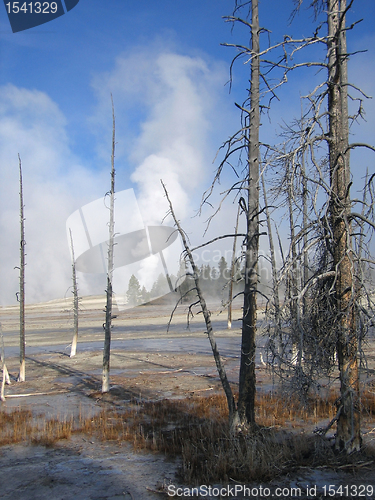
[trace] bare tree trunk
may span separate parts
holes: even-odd
[[[115,184],[115,170],[114,166],[115,144],[115,119],[113,99],[111,94],[112,106],[112,119],[113,123],[112,136],[111,174],[110,207],[109,237],[108,258],[107,283],[106,297],[107,297],[105,312],[105,337],[103,355],[102,391],[104,393],[109,391],[110,348],[111,338],[112,305],[113,295],[112,283],[113,277],[113,262],[114,240],[114,206]]]
[[[0,393],[0,401],[6,401],[5,394],[5,379],[6,375],[5,374],[6,366],[4,362],[2,365],[2,379]]]
[[[301,289],[304,289],[308,281],[309,275],[309,270],[308,265],[309,265],[307,249],[308,241],[307,224],[308,226],[308,208],[307,204],[308,196],[308,190],[306,174],[305,161],[305,152],[303,149],[302,154],[301,163],[302,185],[302,193],[303,215],[303,220],[302,222],[304,234],[303,235],[303,263],[302,284]],[[306,314],[306,298],[304,295],[303,302],[303,315]]]
[[[231,329],[232,323],[232,309],[233,291],[233,287],[234,275],[236,260],[236,248],[237,238],[235,235],[233,242],[233,248],[231,268],[229,287],[228,300],[228,316],[227,325],[228,329]],[[235,234],[239,233],[238,232],[239,217],[241,209],[240,205],[238,205],[237,217],[236,218]]]
[[[277,334],[277,346],[273,346],[274,355],[276,355],[278,364],[280,365],[280,360],[284,350],[282,334],[279,289],[277,274],[276,257],[273,238],[271,218],[268,205],[266,187],[264,177],[262,174],[261,178],[267,225],[268,238],[269,242],[272,279],[272,294],[274,305],[274,315]]]
[[[22,174],[22,168],[20,156],[18,154],[19,164],[20,192],[20,258],[20,279],[19,277],[20,285],[19,299],[20,305],[20,370],[19,372],[18,381],[23,382],[25,381],[25,348],[26,344],[25,337],[25,246],[24,215],[23,193]]]
[[[74,252],[74,248],[72,234],[71,229],[69,229],[70,233],[71,248],[72,256],[72,270],[73,292],[73,307],[74,329],[72,343],[70,357],[76,356],[77,343],[78,339],[78,333],[79,319],[78,314],[79,302],[77,282],[76,271],[76,266]]]
[[[251,49],[250,110],[249,109],[248,156],[247,205],[247,231],[245,265],[245,276],[244,299],[239,386],[238,412],[241,425],[246,427],[255,423],[255,406],[256,384],[255,366],[257,307],[258,261],[259,239],[259,128],[260,124],[259,103],[259,78],[260,74],[259,57],[259,33],[258,0],[252,0]]]
[[[293,353],[292,363],[301,367],[303,351],[303,337],[301,339],[302,331],[297,329],[297,309],[298,281],[297,274],[298,270],[297,265],[297,252],[295,234],[295,224],[293,210],[293,172],[291,172],[291,166],[287,165],[286,169],[287,191],[287,198],[289,217],[289,228],[291,244],[291,250],[292,264],[288,273],[288,298],[289,302],[292,334],[299,331],[300,336],[299,340],[295,335],[293,339]]]
[[[357,356],[358,352],[356,329],[356,316],[353,293],[354,288],[350,213],[351,209],[349,192],[350,184],[350,172],[349,159],[346,153],[348,141],[348,126],[347,103],[347,91],[342,92],[342,85],[346,70],[342,63],[347,55],[341,52],[346,45],[345,20],[341,17],[346,5],[345,0],[327,0],[328,14],[328,45],[329,67],[328,94],[329,129],[329,153],[331,189],[330,206],[331,225],[333,236],[333,264],[337,274],[335,285],[335,297],[338,328],[337,345],[337,353],[340,375],[340,383],[341,403],[337,426],[336,448],[350,453],[361,448],[360,418],[359,377]]]
[[[201,307],[207,330],[207,333],[219,375],[227,400],[229,415],[229,424],[232,431],[235,431],[238,423],[237,412],[232,390],[229,383],[224,366],[219,353],[214,335],[209,311],[206,302],[202,293],[199,281],[199,270],[196,265],[191,251],[189,247],[184,233],[174,213],[172,204],[169,197],[167,190],[163,182],[161,181],[170,209],[170,213],[173,218],[176,227],[181,237],[186,254],[192,268],[195,287]]]

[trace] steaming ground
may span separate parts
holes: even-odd
[[[93,415],[105,406],[123,408],[132,400],[152,400],[210,394],[221,389],[201,315],[193,316],[189,330],[186,326],[187,306],[179,306],[168,331],[171,304],[163,301],[120,312],[115,312],[111,357],[111,392],[103,397],[100,392],[103,337],[104,297],[89,297],[81,301],[80,328],[77,356],[69,358],[72,333],[71,300],[63,300],[27,306],[26,318],[27,346],[26,383],[16,383],[18,367],[18,307],[10,307],[1,309],[1,322],[3,327],[6,361],[12,380],[11,386],[6,386],[6,403],[1,403],[2,411],[18,407],[31,409],[36,418],[55,417],[62,419],[73,414]],[[1,498],[22,500],[67,499],[142,499],[160,498],[160,489],[163,484],[176,484],[175,475],[179,460],[171,461],[160,455],[141,452],[136,454],[128,443],[103,443],[84,436],[76,436],[70,441],[61,441],[54,449],[37,446],[12,445],[0,448],[0,472]],[[334,472],[328,468],[316,470],[301,470],[269,485],[282,487],[331,484],[374,484],[375,469],[373,464],[350,472],[346,470]],[[238,380],[240,335],[240,321],[235,322],[232,330],[227,329],[225,312],[218,314],[219,304],[210,304],[219,349],[224,359],[228,377],[234,385]],[[272,389],[272,379],[258,356],[256,362],[258,391]],[[368,356],[369,368],[368,383],[374,385],[374,355],[372,338]],[[375,422],[368,422],[365,431],[367,440],[374,439]],[[241,314],[239,303],[232,317],[239,318]],[[260,350],[265,340],[259,336],[257,343]]]

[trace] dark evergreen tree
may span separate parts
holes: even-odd
[[[132,275],[129,281],[128,288],[126,294],[129,306],[130,305],[135,306],[141,303],[142,301],[142,291],[138,280],[136,276]]]
[[[141,290],[141,299],[142,303],[146,303],[150,301],[151,297],[151,296],[150,292],[148,292],[144,285]]]
[[[168,282],[166,277],[164,274],[160,273],[156,281],[153,285],[150,292],[151,298],[154,298],[159,297],[165,295],[170,292],[170,290]]]

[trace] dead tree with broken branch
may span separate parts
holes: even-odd
[[[24,382],[26,377],[25,356],[26,345],[25,332],[25,247],[26,243],[25,239],[24,212],[23,191],[22,172],[21,157],[18,154],[19,166],[20,201],[20,265],[19,269],[20,273],[19,280],[20,286],[19,295],[17,294],[20,306],[20,367],[18,381]]]
[[[205,322],[207,330],[207,334],[213,354],[220,379],[226,396],[229,413],[229,425],[232,432],[236,429],[238,422],[238,414],[232,390],[227,377],[224,365],[217,346],[211,320],[211,316],[201,289],[199,277],[199,270],[195,263],[192,252],[189,246],[186,235],[181,226],[179,221],[176,217],[167,189],[163,182],[161,181],[169,206],[169,213],[172,217],[177,230],[179,233],[183,243],[186,257],[191,268],[191,272],[194,283],[194,288],[199,300],[190,306],[189,311],[191,311],[191,308],[199,303]]]
[[[110,201],[109,212],[110,216],[109,221],[108,263],[107,272],[106,304],[105,309],[105,324],[103,325],[105,333],[103,356],[102,385],[102,392],[105,393],[109,391],[110,387],[109,377],[110,365],[110,349],[111,339],[112,317],[113,287],[114,252],[114,212],[115,190],[115,169],[114,165],[115,151],[115,115],[112,95],[111,94],[112,106],[112,142],[111,165],[111,188],[109,193],[108,193]]]
[[[230,166],[238,179],[225,193],[222,202],[211,217],[215,216],[226,199],[234,194],[242,204],[246,223],[246,235],[243,247],[244,273],[243,308],[238,410],[241,428],[251,428],[255,423],[255,403],[256,387],[255,364],[257,324],[257,304],[259,272],[259,240],[262,233],[260,227],[260,215],[263,211],[259,199],[260,183],[261,146],[259,136],[261,110],[267,110],[272,100],[277,97],[276,90],[285,80],[285,75],[288,67],[285,46],[292,40],[286,36],[281,42],[261,49],[260,44],[260,35],[267,32],[259,24],[258,0],[244,2],[236,1],[233,15],[225,18],[227,22],[244,27],[250,32],[250,45],[232,44],[222,44],[236,49],[237,55],[233,58],[230,68],[231,80],[234,64],[241,58],[245,58],[250,69],[249,92],[243,104],[235,104],[241,111],[241,128],[225,142],[221,149],[224,153],[224,158],[220,163],[211,186],[203,195],[202,208],[207,202],[220,179],[225,166]],[[279,71],[275,84],[270,84],[269,75],[272,70]],[[272,51],[276,53],[275,62],[269,60]]]

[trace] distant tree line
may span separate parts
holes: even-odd
[[[234,294],[240,292],[242,284],[240,284],[243,274],[243,270],[239,260],[236,260],[234,269],[233,278],[231,278],[231,269],[228,265],[226,258],[222,256],[216,266],[212,264],[202,264],[199,269],[199,274],[202,290],[206,296],[217,299],[221,299],[222,303],[226,304],[228,300],[229,285],[232,279]],[[130,277],[126,294],[127,304],[134,306],[146,303],[169,292],[169,287],[167,279],[161,272],[149,291],[145,286],[141,286],[138,279],[134,274]],[[187,302],[194,298],[195,290],[194,292],[193,278],[190,273],[184,271],[184,279],[171,275],[170,278],[176,292],[180,293],[183,297],[183,302]]]

